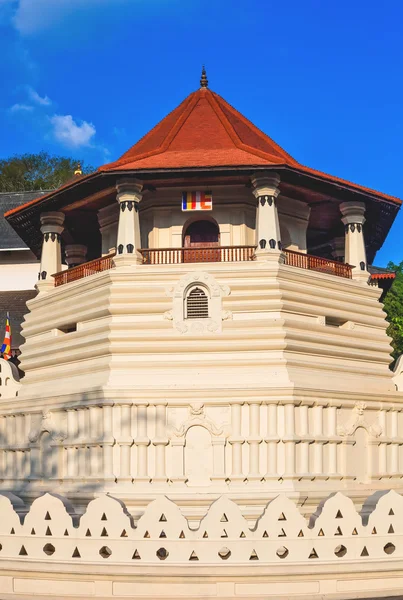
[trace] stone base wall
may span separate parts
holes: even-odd
[[[146,598],[289,598],[350,598],[381,597],[398,595],[403,585],[403,496],[391,491],[368,498],[359,514],[349,498],[339,493],[322,502],[308,521],[303,517],[294,503],[285,496],[279,496],[270,502],[257,520],[248,520],[237,505],[224,496],[214,502],[199,521],[189,522],[175,503],[163,496],[149,504],[143,514],[135,521],[122,502],[110,496],[103,495],[90,502],[82,516],[78,515],[66,499],[46,494],[35,500],[29,510],[20,499],[12,494],[0,496],[0,586],[1,598]]]

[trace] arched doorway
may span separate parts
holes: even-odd
[[[187,227],[184,227],[183,237],[184,255],[184,262],[216,262],[220,260],[220,251],[209,250],[215,248],[219,248],[220,244],[220,234],[218,224],[213,220],[201,219],[190,223]]]

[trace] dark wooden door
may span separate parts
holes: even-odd
[[[219,262],[221,256],[218,225],[212,221],[201,220],[190,224],[186,230],[184,238],[184,262]]]

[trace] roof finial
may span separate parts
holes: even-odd
[[[83,174],[82,169],[81,163],[79,161],[76,166],[76,168],[74,172],[74,175],[81,175]]]
[[[202,69],[202,73],[200,81],[200,84],[201,88],[208,88],[208,81],[206,73],[205,66],[203,65]]]

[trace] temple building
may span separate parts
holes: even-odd
[[[362,597],[376,588],[350,582],[352,575],[340,567],[343,560],[367,561],[373,577],[392,546],[402,557],[403,545],[392,544],[390,523],[381,540],[366,531],[381,530],[384,511],[390,509],[403,516],[402,498],[388,489],[400,490],[403,473],[403,390],[389,366],[391,349],[381,298],[394,276],[371,266],[400,208],[401,200],[302,165],[210,88],[204,70],[199,88],[116,161],[7,212],[6,220],[40,262],[36,296],[28,301],[20,359],[25,378],[0,396],[0,491],[19,496],[14,511],[26,514],[19,506],[33,504],[21,530],[23,548],[30,557],[65,560],[120,561],[132,570],[126,584],[113,583],[113,597],[189,597],[255,598],[293,594],[313,598],[332,592],[332,598]],[[183,580],[168,580],[168,570],[149,588],[133,565],[141,567],[141,559],[165,569],[171,560],[204,583],[190,593]],[[251,578],[250,567],[258,564],[274,562],[282,587]],[[344,583],[314,583],[327,561],[335,561]],[[61,515],[57,543],[49,537],[36,547],[30,531],[55,531],[54,514]],[[374,492],[380,503],[363,526],[357,511]],[[215,582],[198,577],[196,570],[211,560],[217,566]],[[285,565],[296,559],[309,565],[291,581]],[[246,569],[240,587],[229,578],[231,562]],[[112,592],[89,591],[77,574],[82,597],[112,597]],[[78,533],[68,523],[89,503]],[[45,491],[69,498],[70,509],[55,497],[41,496]],[[69,594],[47,576],[57,597]],[[354,542],[344,541],[343,517]],[[127,557],[121,549],[137,536]],[[187,531],[186,518],[202,527]],[[138,522],[131,533],[128,514]]]

